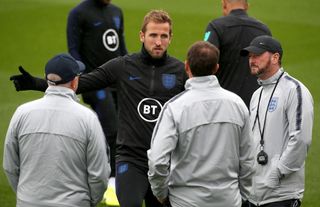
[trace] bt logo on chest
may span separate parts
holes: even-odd
[[[161,104],[158,100],[151,98],[143,98],[139,103],[137,107],[137,110],[139,115],[144,121],[151,122],[156,122],[158,119],[159,113],[160,113],[162,109],[162,105]]]

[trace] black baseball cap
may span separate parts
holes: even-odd
[[[55,56],[47,62],[46,66],[45,67],[45,71],[46,79],[51,82],[55,83],[56,85],[61,84],[63,84],[69,82],[82,73],[85,69],[85,65],[80,61],[75,60],[71,55],[62,53]],[[47,76],[49,74],[55,74],[60,76],[61,80],[57,81],[53,81],[48,79]]]
[[[240,51],[240,55],[242,56],[246,56],[250,53],[256,54],[259,55],[267,51],[273,53],[279,53],[281,59],[283,52],[280,42],[272,37],[267,35],[261,35],[263,36],[259,36],[253,39],[248,47],[244,48]]]

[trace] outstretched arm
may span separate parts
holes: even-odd
[[[124,67],[123,63],[121,58],[116,58],[108,62],[89,73],[81,75],[77,92],[77,94],[105,88],[112,84],[116,83],[119,71]],[[19,66],[19,70],[21,74],[11,76],[10,78],[13,82],[17,91],[32,90],[40,91],[44,91],[47,89],[48,85],[46,80],[33,76],[29,73],[21,66]]]
[[[43,92],[47,89],[48,85],[46,80],[44,79],[33,76],[29,73],[21,66],[19,66],[19,70],[21,74],[11,76],[10,79],[14,84],[16,91],[24,91],[28,90],[43,91]],[[104,72],[102,71],[98,71],[101,69],[97,69],[99,70],[88,74],[84,74],[84,76],[80,78],[79,86],[77,92],[77,93],[81,93],[94,90],[100,89],[106,87],[105,81],[103,81],[103,76],[99,75],[100,74]]]
[[[19,66],[19,72],[20,70],[21,74],[11,76],[9,80],[13,81],[16,91],[34,90],[39,91],[45,91],[48,86],[46,80],[39,78],[33,76],[29,73],[21,66]]]

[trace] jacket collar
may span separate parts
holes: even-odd
[[[69,98],[77,102],[79,101],[79,100],[74,91],[71,89],[65,87],[59,86],[50,86],[46,89],[45,94],[45,96],[50,96],[54,95],[55,96],[59,96]]]
[[[243,15],[248,16],[246,11],[242,9],[236,9],[232,10],[229,14],[230,15],[236,16]]]
[[[187,90],[189,89],[193,89],[210,88],[215,88],[220,87],[220,85],[216,76],[214,75],[211,75],[207,76],[195,77],[189,78],[186,82],[185,87]]]
[[[153,58],[152,57],[147,51],[144,46],[144,44],[142,45],[141,54],[141,58],[143,62],[144,63],[148,65],[152,65],[159,66],[164,65],[166,60],[168,56],[166,51],[161,58],[157,59]]]
[[[272,85],[276,83],[278,79],[284,71],[283,68],[280,68],[274,75],[269,78],[265,80],[258,79],[258,81],[257,79],[259,85],[263,86],[268,85]]]
[[[106,4],[102,2],[100,1],[102,0],[93,0],[94,4],[99,7],[105,7],[109,5],[111,3]]]

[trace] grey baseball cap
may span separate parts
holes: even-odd
[[[273,53],[279,53],[281,59],[283,52],[280,42],[272,37],[267,35],[261,35],[263,36],[259,36],[253,39],[248,47],[244,48],[240,51],[240,55],[242,56],[246,56],[250,53],[256,54],[259,55],[267,51]]]

